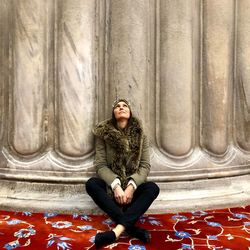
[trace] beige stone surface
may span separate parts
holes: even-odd
[[[161,194],[149,211],[169,211],[241,205],[249,203],[250,149],[250,97],[249,72],[250,68],[249,1],[217,0],[164,1],[152,0],[106,0],[100,1],[78,0],[45,1],[37,0],[0,0],[0,187],[0,207],[6,209],[18,209],[70,211],[94,211],[95,206],[84,191],[84,182],[96,173],[93,168],[94,140],[91,130],[95,123],[109,117],[113,100],[117,97],[128,98],[133,108],[133,113],[140,117],[149,137],[150,143],[152,169],[149,179],[158,182],[161,188]]]

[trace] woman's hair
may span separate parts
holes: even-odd
[[[115,127],[117,127],[117,121],[114,114],[114,110],[119,102],[123,102],[127,104],[130,111],[130,116],[128,120],[128,125],[129,125],[132,118],[132,113],[129,101],[123,98],[120,98],[114,101],[116,102],[113,103],[112,114],[112,122]]]

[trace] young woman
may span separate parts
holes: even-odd
[[[147,230],[135,226],[136,222],[146,211],[159,194],[159,187],[153,182],[147,182],[146,180],[150,170],[150,162],[148,141],[140,123],[132,114],[130,105],[126,99],[119,99],[113,104],[112,118],[99,123],[94,129],[94,134],[96,138],[96,153],[94,163],[98,177],[93,177],[88,180],[86,184],[86,191],[91,196],[94,201],[116,224],[115,228],[109,231],[97,233],[95,237],[95,244],[96,248],[113,243],[125,231],[131,236],[137,238],[145,243],[150,242],[150,234]]]

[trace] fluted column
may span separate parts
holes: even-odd
[[[199,9],[199,1],[167,1],[161,0],[159,6],[159,11],[160,15],[159,22],[160,27],[158,36],[159,38],[158,49],[159,81],[157,97],[159,104],[159,110],[157,106],[156,112],[158,116],[157,121],[158,130],[157,131],[157,139],[159,148],[170,155],[179,156],[185,155],[189,153],[194,145],[195,141],[195,131],[193,125],[195,122],[195,111],[194,100],[198,97],[193,94],[196,87],[194,79],[198,80],[198,70],[199,66],[197,62],[199,47],[199,39],[198,35],[199,25],[198,19]]]
[[[237,30],[236,53],[236,60],[237,64],[236,75],[236,91],[235,100],[236,104],[235,115],[236,130],[235,133],[236,138],[236,142],[243,150],[250,151],[250,35],[249,31],[250,27],[249,13],[250,9],[250,1],[246,0],[237,1]]]
[[[233,51],[234,41],[234,0],[223,0],[219,1],[215,0],[205,0],[203,3],[203,35],[202,72],[203,76],[202,81],[202,92],[201,113],[202,117],[201,126],[201,143],[204,149],[216,155],[221,155],[226,152],[230,141],[230,131],[229,131],[231,120],[231,110],[230,106],[232,102],[232,89],[234,57]]]
[[[95,104],[95,70],[94,66],[95,42],[95,1],[62,0],[64,1],[58,1],[58,23],[59,23],[57,40],[58,44],[57,53],[57,69],[56,100],[57,128],[56,151],[62,155],[78,157],[86,155],[92,151],[93,147],[93,137],[91,131],[95,121],[95,115],[97,111]]]
[[[10,26],[9,28],[8,15],[9,12],[8,7],[7,0],[1,0],[0,2],[1,6],[0,11],[0,29],[2,37],[1,36],[0,43],[0,121],[1,119],[0,128],[0,147],[2,148],[4,137],[6,137],[4,131],[5,133],[4,127],[6,120],[4,115],[5,113],[5,102],[6,96],[5,91],[6,87],[5,83],[7,82],[8,76],[8,43],[9,45],[8,36],[7,36]]]
[[[31,210],[80,211],[96,211],[96,207],[84,190],[84,183],[95,174],[94,163],[94,139],[91,131],[95,123],[111,116],[111,104],[118,96],[130,99],[134,114],[141,119],[150,143],[151,170],[148,179],[158,183],[161,190],[153,209],[183,209],[183,203],[189,208],[218,205],[249,204],[250,144],[250,41],[249,0],[0,0],[0,185],[0,204],[3,209]]]
[[[150,73],[150,63],[151,37],[152,27],[150,23],[151,18],[154,11],[154,1],[140,0],[120,0],[122,1],[111,0],[109,6],[109,23],[108,46],[108,53],[106,54],[108,66],[107,71],[108,78],[106,84],[107,85],[106,92],[107,100],[106,105],[107,107],[106,112],[107,116],[110,116],[111,106],[116,97],[128,97],[134,109],[134,114],[139,115],[142,120],[148,123],[149,118],[148,114],[150,89],[153,83],[149,81]]]
[[[12,64],[11,81],[9,89],[10,96],[9,103],[9,142],[12,149],[19,154],[24,155],[32,155],[37,153],[41,148],[46,146],[43,124],[47,111],[47,105],[46,101],[47,95],[47,54],[45,45],[46,41],[46,15],[47,11],[46,6],[47,1],[33,0],[24,0],[20,1],[12,1],[13,27],[13,37],[12,41],[13,47]]]

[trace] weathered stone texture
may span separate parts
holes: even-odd
[[[177,206],[178,210],[199,207],[231,205],[249,203],[250,143],[250,86],[249,82],[250,60],[250,22],[248,17],[250,1],[216,0],[103,0],[99,1],[79,0],[0,0],[0,147],[0,171],[1,183],[0,200],[2,207],[18,209],[30,208],[36,210],[49,208],[61,211],[91,210],[94,206],[84,191],[84,182],[96,173],[93,168],[94,140],[91,130],[95,123],[110,116],[111,106],[116,97],[124,97],[130,100],[134,114],[140,117],[149,136],[150,142],[152,170],[149,179],[158,182],[161,188],[161,195],[151,208],[158,211]],[[195,206],[187,196],[197,202]],[[182,207],[181,202],[188,204]],[[39,208],[39,201],[43,202]]]

